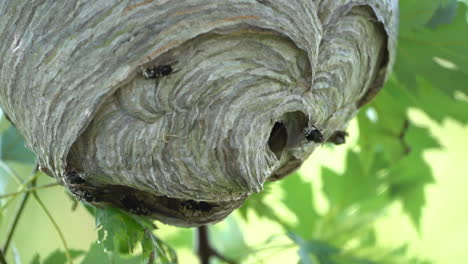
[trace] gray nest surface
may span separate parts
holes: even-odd
[[[27,147],[37,154],[42,170],[55,178],[81,200],[100,205],[110,205],[179,226],[195,226],[219,221],[241,205],[250,194],[261,191],[265,182],[279,179],[296,170],[322,141],[304,136],[304,129],[317,129],[325,140],[338,130],[343,130],[359,108],[373,97],[382,86],[392,66],[395,53],[398,8],[396,0],[366,0],[358,1],[336,0],[238,0],[142,1],[23,1],[5,0],[0,7],[0,106],[27,140]]]

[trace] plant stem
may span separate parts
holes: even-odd
[[[19,184],[22,184],[22,180],[20,176],[5,163],[4,162],[0,162],[0,168],[4,170],[8,175],[13,175],[13,179]]]
[[[13,219],[13,221],[7,233],[7,237],[2,249],[2,257],[7,251],[10,243],[12,239],[17,226],[20,218],[24,210],[26,204],[28,200],[30,193],[28,192],[24,194],[22,199]],[[22,187],[24,188],[25,185],[30,183],[31,185],[35,184],[36,174],[38,169],[38,165],[36,164],[33,169],[31,175],[32,173],[31,178],[35,180],[29,181],[29,179]]]
[[[208,227],[206,226],[201,226],[197,228],[197,253],[199,257],[200,261],[200,264],[209,264],[209,261],[211,257],[216,257],[226,263],[231,264],[236,264],[236,262],[227,258],[219,253],[217,250],[212,247],[209,240]]]
[[[32,193],[34,197],[53,225],[57,232],[58,233],[63,245],[67,259],[69,264],[73,264],[73,263],[67,243],[65,239],[64,235],[59,226],[45,205],[41,200],[37,194],[36,191],[32,191]]]
[[[2,251],[0,249],[0,264],[7,264],[5,257]]]
[[[11,196],[15,196],[19,194],[23,193],[27,194],[28,193],[36,190],[48,188],[58,186],[60,185],[57,183],[49,183],[51,184],[47,184],[35,187],[22,190],[15,192],[10,193],[2,195],[0,195],[0,199],[6,198]]]
[[[28,192],[24,194],[19,206],[15,214],[14,220],[13,221],[9,229],[7,237],[5,243],[4,243],[2,251],[6,253],[8,249],[10,243],[19,221],[20,218],[27,202],[30,195],[30,193]]]
[[[197,247],[197,252],[200,260],[200,264],[209,264],[209,260],[211,255],[210,252],[210,248],[208,235],[208,231],[206,226],[201,226],[197,228],[197,238],[198,242]]]
[[[37,169],[34,169],[33,174],[28,180],[21,185],[18,191],[18,192],[22,192],[26,187],[26,186],[34,181],[38,176]],[[0,213],[4,211],[3,210],[17,197],[13,196],[4,203],[0,208]]]

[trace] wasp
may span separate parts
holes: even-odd
[[[148,80],[151,79],[155,80],[155,87],[159,86],[158,85],[158,82],[161,77],[167,76],[175,72],[173,68],[170,64],[165,64],[161,65],[154,65],[146,68],[142,68],[142,74],[144,78]]]
[[[348,133],[344,131],[338,130],[337,130],[328,138],[327,142],[331,142],[337,145],[344,144],[346,141],[346,136],[348,136]]]
[[[210,211],[213,207],[214,206],[206,202],[200,201],[188,200],[184,202],[181,205],[190,210],[196,210],[204,212],[206,212]]]
[[[144,203],[139,200],[138,198],[131,194],[125,194],[120,200],[125,209],[134,214],[139,215],[149,215],[150,211],[145,207]]]
[[[66,172],[65,171],[64,177],[67,181],[68,183],[73,184],[82,184],[86,182],[86,181],[77,171],[71,170]]]
[[[153,79],[157,81],[161,77],[169,75],[175,72],[173,68],[169,63],[164,63],[166,64],[154,65],[144,68],[142,66],[142,74],[145,79]],[[148,57],[148,60],[151,61],[150,57]],[[178,62],[173,62],[176,63]]]
[[[173,73],[173,69],[171,65],[158,65],[147,68],[144,68],[142,73],[144,78],[147,79],[158,79],[161,77],[166,76],[172,73]]]
[[[323,142],[324,139],[322,134],[320,130],[317,128],[313,126],[312,127],[308,127],[304,129],[303,133],[308,142],[310,142],[312,141],[316,143],[320,143]]]

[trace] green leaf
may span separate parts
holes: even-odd
[[[210,228],[210,240],[214,242],[213,245],[223,255],[231,259],[240,261],[244,259],[249,253],[249,248],[246,243],[244,237],[242,230],[234,217],[230,216],[224,221]]]
[[[165,241],[169,244],[174,248],[180,249],[181,248],[187,248],[191,249],[192,247],[192,239],[194,235],[193,233],[194,229],[184,228],[177,228],[177,232],[173,233],[173,234],[166,237],[165,236]]]
[[[316,263],[319,264],[315,258],[310,254],[304,246],[305,245],[305,241],[299,236],[294,233],[290,232],[288,235],[292,241],[296,243],[299,247],[298,254],[300,258],[300,263],[303,264],[312,264]]]
[[[82,264],[106,263],[109,263],[109,257],[104,251],[104,249],[101,244],[95,243],[93,243],[90,247],[81,263]]]
[[[393,197],[402,200],[404,210],[409,216],[416,228],[419,230],[422,209],[425,204],[425,187],[435,181],[432,174],[431,168],[424,159],[423,154],[426,150],[440,147],[439,143],[432,137],[428,129],[413,125],[409,127],[404,139],[408,144],[411,150],[409,155],[393,164],[389,169],[386,178],[389,182],[389,194]]]
[[[435,87],[446,94],[449,98],[454,99],[454,91],[460,91],[467,92],[466,80],[468,79],[468,53],[466,48],[468,45],[468,24],[466,20],[466,8],[464,4],[460,4],[457,10],[457,14],[453,22],[448,25],[440,25],[434,30],[421,28],[416,31],[408,31],[402,30],[399,41],[396,64],[394,70],[398,80],[404,84],[415,96],[420,96],[417,92],[417,78],[419,77],[431,83]],[[401,25],[402,29],[407,27],[403,20]]]
[[[364,245],[356,247],[349,244],[341,249],[325,241],[317,240],[305,240],[295,233],[289,232],[288,235],[291,240],[299,247],[298,254],[299,255],[301,264],[430,264],[431,262],[422,260],[415,258],[407,258],[406,246],[402,246],[395,249],[386,249],[377,247],[372,244],[372,247]]]
[[[269,193],[272,193],[272,189],[271,184],[273,183],[267,183],[264,188],[264,190],[260,193],[255,193],[249,196],[243,205],[237,211],[245,221],[248,221],[248,211],[251,210],[255,212],[259,217],[263,217],[271,220],[281,224],[281,225],[286,226],[286,223],[279,217],[277,215],[272,205],[267,203],[266,198]]]
[[[141,257],[143,262],[148,263],[177,263],[177,257],[174,250],[154,235],[151,231],[156,228],[153,223],[147,219],[127,213],[115,208],[108,207],[103,209],[97,208],[95,212],[96,222],[96,226],[98,230],[98,242],[102,244],[104,250],[113,256],[119,255],[119,253],[126,254],[132,253],[136,246],[140,244],[143,250]]]
[[[298,253],[300,257],[300,263],[305,264],[333,264],[337,263],[333,259],[333,257],[339,254],[341,250],[321,241],[317,241],[311,240],[307,241],[303,240],[300,236],[292,232],[288,232],[288,237],[298,245],[299,247]]]
[[[445,24],[449,24],[453,22],[454,17],[456,16],[456,12],[458,5],[458,1],[456,0],[452,0],[451,2],[444,6],[443,5],[439,5],[431,19],[428,21],[427,26],[432,29],[435,29],[437,26]]]
[[[440,90],[436,88],[431,84],[427,81],[423,79],[418,79],[417,95],[414,95],[413,99],[416,104],[414,106],[422,110],[427,114],[434,120],[439,122],[443,121],[447,117],[451,117],[462,123],[468,123],[468,115],[466,111],[468,107],[468,102],[452,98],[448,96]]]
[[[31,262],[31,264],[40,264],[40,255],[37,253],[36,253],[33,258]]]
[[[151,232],[147,228],[145,231],[145,238],[142,242],[142,247],[143,251],[142,256],[142,263],[147,264],[157,263],[168,264],[173,264],[178,263],[176,252],[168,245],[158,238]]]
[[[25,141],[23,136],[19,134],[17,130],[13,126],[9,126],[4,132],[0,134],[0,160],[7,161],[11,161],[23,163],[32,164],[35,162],[35,155],[29,150],[25,146]]]
[[[95,215],[96,219],[96,227],[98,230],[98,240],[108,252],[117,250],[123,253],[131,253],[139,241],[143,239],[144,230],[142,228],[131,216],[115,208],[110,208],[100,209],[98,208]]]
[[[49,256],[47,256],[45,260],[41,262],[40,260],[40,256],[39,254],[35,254],[31,262],[31,264],[41,264],[39,263],[46,264],[64,264],[68,263],[68,261],[65,252],[59,249],[54,250]],[[74,249],[70,250],[70,254],[72,259],[75,259],[85,253],[85,251],[79,250],[72,250]]]
[[[425,204],[425,189],[426,185],[434,182],[430,166],[423,160],[423,157],[415,152],[415,153],[402,160],[390,168],[387,177],[390,183],[389,188],[389,194],[393,197],[402,200],[404,210],[409,216],[417,230],[419,231],[422,208]]]
[[[434,15],[440,6],[444,6],[454,0],[433,0],[429,1],[423,0],[406,0],[404,1],[399,1],[400,17],[400,32],[404,33],[413,31],[417,29],[425,27]]]
[[[322,168],[322,173],[323,190],[326,197],[329,202],[330,206],[339,210],[343,210],[351,206],[378,196],[377,192],[379,185],[378,179],[376,174],[370,174],[365,171],[362,166],[359,157],[356,152],[349,151],[347,155],[346,168],[344,174],[340,175],[327,168]]]
[[[314,205],[314,199],[312,191],[312,186],[310,182],[306,182],[302,180],[299,174],[295,173],[295,174],[290,175],[280,182],[285,194],[283,201],[288,207],[298,218],[298,222],[291,230],[307,238],[311,237],[313,233],[314,227],[318,217],[318,214]]]
[[[455,96],[456,90],[468,94],[466,83],[468,76],[468,50],[464,47],[468,46],[468,24],[466,20],[466,6],[453,0],[449,0],[441,2],[435,1],[422,2],[417,0],[400,1],[402,15],[399,44],[394,77],[386,85],[382,92],[388,92],[394,102],[398,102],[400,109],[407,109],[411,107],[419,108],[439,123],[447,116],[468,124],[468,116],[465,110],[468,106],[468,102],[459,100]],[[419,13],[433,14],[430,20],[417,18]],[[432,30],[425,28],[421,25],[426,24],[437,28]],[[420,22],[408,21],[405,17],[418,20]],[[454,18],[453,13],[457,5],[456,14]],[[445,24],[450,20],[454,21],[449,24]],[[373,105],[380,105],[375,101]]]
[[[364,234],[360,242],[359,246],[362,247],[371,247],[376,245],[377,241],[377,236],[375,231],[373,230],[370,231]]]
[[[371,105],[371,107],[388,104],[393,105],[394,106],[387,109],[392,111],[385,111],[379,115],[391,116],[393,111],[406,112],[410,107],[419,109],[425,112],[430,117],[439,123],[447,117],[451,117],[461,122],[468,123],[468,116],[465,111],[468,107],[468,102],[452,98],[440,90],[436,88],[427,81],[421,78],[417,78],[417,86],[411,91],[406,87],[394,78],[391,78],[383,89],[376,98]],[[372,134],[371,130],[370,132],[365,134]]]
[[[364,170],[368,170],[370,166],[374,161],[376,151],[382,153],[386,160],[390,162],[394,162],[406,154],[407,150],[407,146],[403,139],[405,131],[408,125],[407,110],[409,108],[408,101],[404,94],[400,93],[391,94],[387,88],[382,91],[370,105],[362,110],[358,115],[359,135],[358,143],[360,147],[361,151],[360,157],[363,164]],[[374,113],[375,119],[370,119],[370,113]]]
[[[414,125],[408,120],[406,112],[411,107],[419,107],[431,116],[442,120],[447,113],[468,120],[464,110],[468,104],[461,102],[455,102],[439,91],[435,90],[428,91],[419,97],[411,94],[395,80],[391,79],[387,86],[377,97],[367,109],[372,109],[377,117],[376,121],[369,119],[365,112],[361,112],[358,116],[358,121],[360,133],[359,141],[361,161],[371,174],[375,175],[384,173],[385,177],[381,178],[381,183],[388,187],[388,194],[391,199],[402,199],[404,210],[409,216],[416,229],[419,229],[419,225],[422,209],[425,203],[424,190],[427,185],[433,182],[432,173],[429,166],[423,156],[425,150],[441,147],[438,142],[430,133],[428,129]],[[425,80],[419,80],[418,90],[432,88]],[[444,105],[444,112],[437,107],[434,105]],[[376,166],[375,160],[380,157],[380,164]]]
[[[95,264],[99,263],[128,264],[140,264],[140,257],[134,256],[130,256],[124,257],[117,255],[112,254],[110,255],[105,253],[104,249],[101,245],[97,243],[93,243],[90,247],[81,263],[82,264]]]
[[[420,153],[426,150],[430,149],[434,149],[441,148],[440,144],[431,134],[430,130],[426,128],[417,126],[413,124],[408,128],[407,134],[406,132],[405,136],[405,140],[408,144],[411,149],[411,151]]]

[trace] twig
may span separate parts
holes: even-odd
[[[13,219],[13,221],[9,228],[9,230],[7,234],[7,237],[2,249],[2,255],[6,253],[17,226],[20,218],[27,202],[30,194],[29,192],[28,192],[24,194],[22,199]],[[36,175],[38,167],[38,165],[36,164],[31,174],[31,178],[35,180],[29,181],[29,180],[24,184],[35,184]],[[24,187],[26,185],[23,185],[23,189]]]
[[[200,260],[200,264],[209,264],[209,260],[211,255],[210,251],[210,247],[208,238],[208,234],[207,227],[205,226],[201,226],[197,228],[197,238],[198,242],[197,247],[197,253]]]
[[[38,173],[34,173],[30,178],[19,187],[18,192],[20,192],[24,190],[28,184],[32,183],[38,176]],[[11,202],[17,197],[13,196],[4,203],[0,208],[0,213],[7,207],[8,207]],[[33,170],[36,171],[36,170],[37,169]]]
[[[12,175],[13,175],[13,179],[19,184],[23,183],[21,182],[22,180],[20,176],[6,164],[4,162],[0,162],[0,168],[4,170],[7,174]]]
[[[63,245],[68,262],[68,263],[73,264],[69,248],[68,247],[64,235],[56,221],[54,219],[45,205],[41,200],[35,190],[31,192],[32,193],[34,197],[53,225],[57,232],[58,233]]]
[[[47,184],[35,187],[22,190],[6,194],[2,195],[0,195],[0,199],[3,199],[11,196],[15,196],[22,193],[28,194],[27,193],[41,189],[49,188],[52,187],[59,186],[59,184],[57,183],[49,183],[51,184]]]
[[[7,251],[12,238],[15,231],[18,223],[23,211],[26,204],[30,195],[30,193],[28,192],[24,194],[19,206],[15,214],[15,216],[11,225],[9,229],[7,237],[5,243],[4,243],[2,251],[6,253]]]
[[[7,264],[5,257],[2,251],[0,249],[0,264]]]
[[[209,264],[209,261],[211,257],[216,257],[221,260],[229,264],[236,264],[238,263],[234,261],[229,259],[222,255],[215,249],[210,245],[209,239],[208,230],[207,226],[201,226],[197,228],[197,253],[200,260],[200,264]]]

